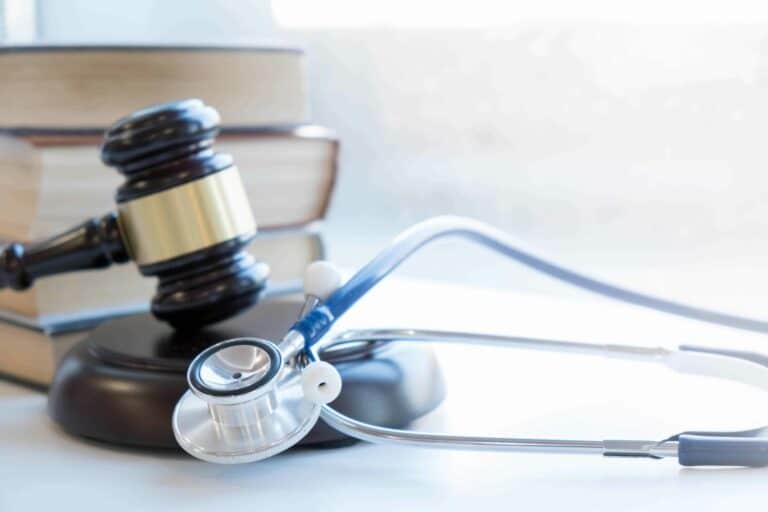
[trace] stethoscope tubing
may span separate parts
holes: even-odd
[[[437,449],[517,452],[595,454],[618,457],[642,457],[658,459],[676,457],[681,464],[690,466],[713,465],[763,466],[768,464],[768,440],[762,437],[763,428],[740,432],[686,432],[661,440],[595,440],[556,438],[528,438],[456,435],[382,427],[359,421],[343,414],[328,404],[321,407],[320,416],[329,426],[351,437],[373,443]],[[686,373],[706,374],[736,380],[768,389],[768,370],[761,355],[747,352],[719,351],[708,348],[682,346],[677,350],[660,347],[650,347],[616,344],[602,344],[460,332],[410,329],[368,329],[343,332],[328,342],[316,345],[307,355],[311,361],[321,360],[323,352],[331,352],[347,345],[363,343],[373,347],[392,342],[449,343],[516,348],[618,357],[664,363],[674,370]],[[761,378],[757,381],[749,372],[758,372]],[[680,360],[693,361],[692,365],[680,364]]]
[[[677,441],[553,439],[457,435],[382,427],[359,421],[343,414],[329,405],[323,405],[320,416],[331,427],[351,437],[368,442],[425,448],[482,451],[596,454],[659,458],[677,455]],[[317,345],[310,351],[309,360],[321,360],[321,354],[344,345],[359,343],[377,344],[393,342],[429,343],[440,342],[448,343],[537,349],[562,352],[602,354],[611,352],[655,359],[670,353],[667,349],[584,343],[541,339],[443,331],[404,329],[376,329],[344,332],[327,343]]]
[[[686,318],[754,332],[768,333],[768,322],[693,306],[634,291],[586,276],[520,248],[520,244],[506,233],[480,222],[458,217],[439,217],[418,224],[398,237],[342,286],[295,324],[291,332],[304,340],[304,349],[311,361],[320,359],[315,345],[330,331],[337,319],[377,284],[420,248],[437,239],[456,236],[478,243],[546,275],[588,291],[627,303]],[[709,465],[720,462],[738,465],[768,465],[768,442],[758,438],[729,437],[711,433],[702,436],[683,433],[662,441],[549,439],[470,436],[460,436],[381,427],[365,423],[346,416],[326,404],[321,408],[321,417],[333,428],[364,441],[426,447],[477,450],[598,453],[606,455],[660,458],[676,456],[685,465]],[[620,345],[610,345],[438,331],[391,330],[385,331],[369,330],[343,335],[324,347],[326,351],[342,343],[362,342],[371,343],[391,341],[450,342],[524,347],[545,350],[600,354],[613,357],[662,361],[675,370],[690,373],[730,377],[768,389],[767,371],[760,355],[748,353],[743,357],[732,351],[694,347],[681,347],[677,350]],[[745,451],[744,442],[752,448]],[[755,456],[754,449],[763,455]]]
[[[405,231],[360,270],[347,282],[295,324],[292,329],[302,333],[307,348],[318,342],[330,329],[334,322],[371,289],[419,249],[435,240],[456,236],[475,242],[539,272],[582,289],[619,301],[685,318],[753,332],[768,333],[768,321],[741,316],[694,306],[635,291],[593,278],[541,257],[526,249],[508,234],[484,223],[460,217],[444,216],[422,222]]]
[[[370,329],[346,332],[332,339],[328,334],[340,316],[417,250],[434,240],[450,236],[458,236],[478,243],[540,272],[583,289],[614,299],[682,317],[755,332],[768,333],[768,322],[701,308],[659,298],[607,283],[568,269],[520,248],[519,244],[504,232],[473,220],[454,217],[440,217],[421,223],[406,231],[344,284],[333,291],[315,296],[308,312],[299,319],[276,346],[285,360],[298,363],[284,366],[302,372],[304,402],[312,404],[313,415],[297,408],[295,419],[308,425],[319,416],[331,427],[351,437],[370,442],[430,448],[557,453],[588,453],[616,456],[659,458],[675,457],[684,465],[768,466],[768,427],[739,432],[684,432],[662,440],[605,440],[554,438],[496,437],[425,432],[372,425],[347,416],[329,405],[330,395],[306,400],[324,381],[312,381],[322,370],[323,379],[336,379],[337,392],[342,388],[337,371],[323,360],[323,354],[346,357],[361,350],[374,349],[390,342],[435,342],[498,346],[585,354],[661,363],[679,372],[733,379],[768,390],[768,358],[759,354],[723,349],[689,346],[682,346],[677,349],[570,341],[429,330],[399,329]],[[247,455],[254,460],[269,456],[271,447],[259,444],[259,439],[248,437],[252,451]],[[296,441],[293,437],[285,437],[280,444],[281,451]],[[208,428],[215,440],[222,442],[212,428]],[[230,398],[236,402],[239,394],[233,390]],[[248,407],[248,401],[244,399],[236,407]],[[211,459],[222,459],[216,454],[211,454]]]

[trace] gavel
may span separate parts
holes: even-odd
[[[255,304],[266,283],[269,267],[256,261],[244,249],[255,236],[257,227],[239,172],[230,155],[216,153],[211,147],[220,127],[219,113],[195,98],[155,106],[138,111],[118,121],[106,131],[101,149],[101,159],[105,164],[116,168],[126,179],[116,192],[117,211],[94,218],[47,240],[28,244],[12,243],[0,248],[0,288],[28,289],[37,278],[72,271],[101,268],[133,260],[142,275],[158,277],[157,290],[151,302],[151,310],[155,317],[177,328],[194,328],[227,319]]]

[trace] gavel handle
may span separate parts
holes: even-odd
[[[72,271],[109,267],[112,263],[124,263],[130,259],[122,239],[118,226],[116,213],[110,213],[100,218],[93,218],[61,234],[44,241],[27,244],[13,243],[0,247],[0,289],[8,287],[18,290],[28,289],[36,278]]]

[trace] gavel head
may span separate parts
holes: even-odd
[[[150,306],[154,315],[178,328],[192,328],[226,319],[255,304],[267,278],[268,267],[243,250],[256,234],[256,223],[238,171],[229,155],[216,153],[211,147],[218,132],[220,119],[216,110],[194,99],[159,105],[140,111],[120,120],[107,131],[101,150],[102,162],[116,168],[127,179],[117,191],[118,221],[123,241],[131,257],[144,275],[158,277],[158,288]]]

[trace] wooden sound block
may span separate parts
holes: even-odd
[[[256,337],[278,341],[296,319],[302,303],[293,300],[276,298],[267,300],[242,315],[198,331],[175,331],[149,314],[134,315],[105,322],[66,355],[61,362],[50,388],[48,406],[50,415],[67,433],[109,443],[149,448],[178,448],[171,429],[172,411],[177,401],[187,389],[186,370],[191,360],[202,350],[214,343],[235,337]],[[333,407],[354,418],[386,427],[402,427],[435,408],[444,398],[443,380],[433,353],[428,347],[402,343],[390,345],[372,352],[343,353],[336,361],[331,360],[343,376],[343,390]],[[321,421],[300,444],[311,445],[344,442],[350,440]]]

